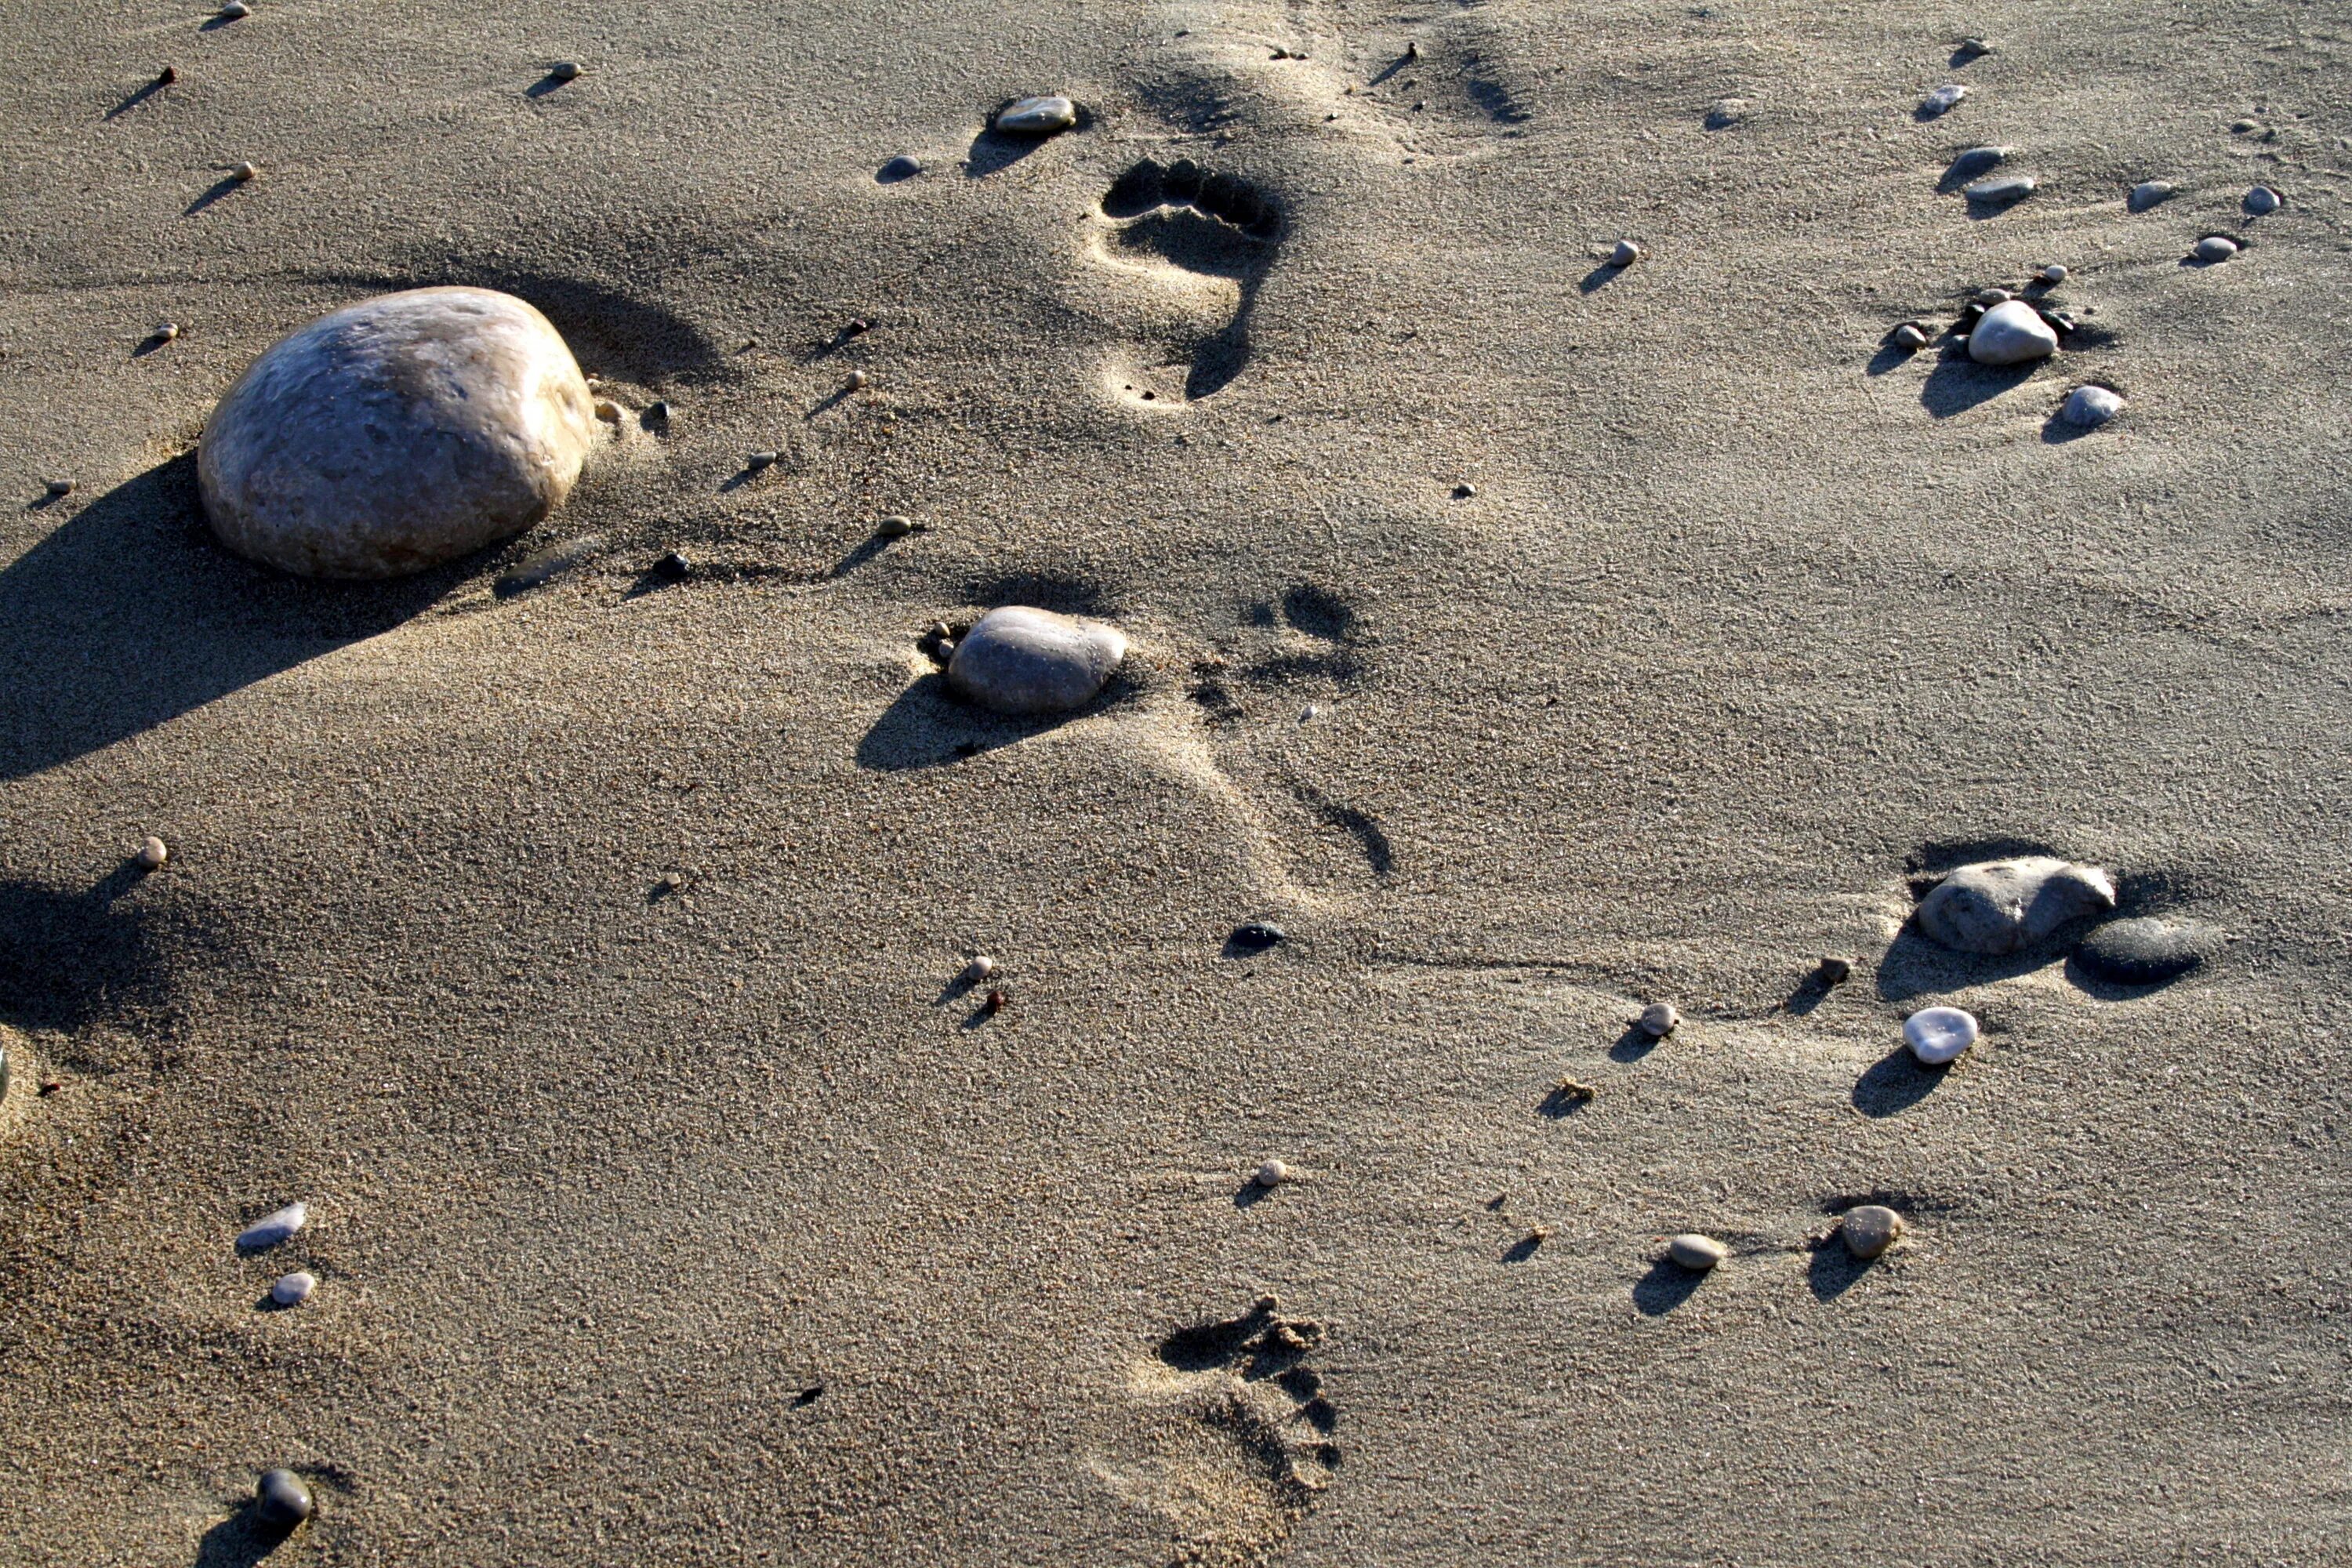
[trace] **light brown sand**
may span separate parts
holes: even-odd
[[[273,0],[213,31],[192,5],[20,5],[0,69],[1,220],[0,1009],[37,1055],[0,1111],[0,1563],[226,1565],[260,1554],[235,1512],[268,1464],[310,1474],[321,1510],[270,1563],[2322,1563],[2346,1530],[2346,890],[2347,26],[2329,6],[1404,4],[484,5]],[[673,427],[616,441],[551,524],[499,557],[381,590],[281,582],[220,556],[195,524],[190,453],[214,397],[277,334],[369,290],[441,279],[506,286],[544,307],[623,404],[673,403]],[[2085,858],[2238,938],[2212,970],[2143,995],[2042,967],[1937,965],[1897,935],[1915,857],[2011,837]],[[1139,644],[1118,697],[1056,728],[982,721],[937,698],[914,637],[1008,599],[1114,616]],[[1885,331],[2053,259],[2110,341],[2017,381],[1877,358]],[[1219,240],[1180,268],[1097,204],[1140,156],[1192,155],[1262,181],[1290,216],[1270,257]],[[1327,1402],[1159,1347],[1267,1293],[1328,1331],[1303,1360]],[[1884,1062],[1919,994],[1977,1009],[1988,1038],[1940,1083]],[[1912,1215],[1909,1248],[1864,1273],[1807,1248],[1838,1203],[1874,1193]],[[1060,89],[1099,119],[1003,166],[974,132],[1005,97]],[[1934,185],[1952,153],[2006,141],[2043,190],[1982,222]],[[590,530],[612,544],[589,568],[503,600],[490,584],[524,553]],[[2044,439],[2064,391],[2092,374],[2126,389],[2125,421],[2080,441]],[[1663,1235],[1697,1226],[1735,1250],[1697,1289],[1651,1268]],[[1246,310],[1241,374],[1180,408],[1197,346]],[[313,1224],[268,1258],[233,1256],[241,1224],[299,1196]],[[988,1021],[949,984],[974,951],[1000,960],[1012,1007]],[[668,548],[760,574],[637,592]],[[1813,1007],[1798,984],[1822,952],[1853,956],[1855,982]],[[1646,1055],[1620,1035],[1658,996],[1689,1021]],[[2210,228],[2258,242],[2225,268],[2179,265]],[[1255,960],[1220,954],[1252,915],[1295,939]],[[322,1279],[301,1310],[256,1310],[290,1267]],[[1601,1089],[1570,1115],[1538,1110],[1563,1072]],[[1932,125],[1909,111],[1948,79],[1975,92]],[[2126,216],[2123,190],[2161,175],[2184,194]],[[1240,1202],[1270,1153],[1308,1179]],[[149,831],[175,854],[143,881],[121,868]],[[930,531],[868,550],[873,520],[900,511]],[[2289,205],[2249,225],[2236,198],[2260,178]],[[1653,255],[1619,276],[1595,259],[1623,233]],[[111,113],[168,61],[181,81]],[[262,179],[202,201],[240,159]],[[588,73],[526,97],[561,58]]]

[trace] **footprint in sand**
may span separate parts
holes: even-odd
[[[1325,1377],[1312,1363],[1325,1334],[1320,1323],[1284,1317],[1275,1298],[1266,1297],[1239,1317],[1194,1325],[1171,1334],[1137,1364],[1129,1382],[1138,1420],[1131,1452],[1091,1460],[1088,1467],[1121,1498],[1159,1515],[1175,1532],[1183,1563],[1241,1564],[1269,1561],[1328,1488],[1340,1461],[1338,1412],[1328,1396]]]
[[[1106,354],[1100,373],[1105,389],[1118,401],[1139,409],[1171,413],[1223,389],[1239,374],[1250,358],[1249,324],[1258,289],[1279,244],[1284,221],[1278,202],[1250,181],[1182,159],[1165,166],[1149,158],[1129,168],[1104,195],[1091,254],[1126,287],[1129,309],[1139,318],[1138,342],[1116,346]]]

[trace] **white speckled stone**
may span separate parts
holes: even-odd
[[[579,476],[596,428],[591,398],[574,359],[556,330],[527,302],[492,290],[457,287],[411,290],[373,298],[322,317],[269,347],[221,399],[203,437],[198,468],[205,508],[215,535],[235,552],[299,575],[376,579],[407,574],[461,556],[528,530],[562,502]]]
[[[1862,1205],[1848,1211],[1840,1226],[1840,1233],[1848,1249],[1855,1258],[1867,1260],[1882,1256],[1903,1234],[1906,1226],[1902,1216],[1891,1208],[1877,1205]]]
[[[2028,363],[2051,356],[2058,347],[2057,333],[2030,304],[2013,300],[1991,307],[1978,322],[1969,337],[1969,356],[1979,363],[1999,366]]]
[[[1953,951],[1997,956],[2036,945],[2074,921],[2116,905],[2115,883],[2105,870],[2049,857],[2036,856],[1970,864],[1950,873],[1923,898],[1915,917],[1922,934]]]
[[[245,1229],[236,1238],[236,1246],[240,1250],[252,1251],[273,1247],[289,1238],[302,1228],[307,1221],[307,1205],[298,1201],[267,1215]]]
[[[1669,1003],[1660,1002],[1647,1005],[1636,1021],[1636,1026],[1643,1033],[1654,1038],[1662,1038],[1672,1033],[1680,1024],[1680,1016],[1677,1009]]]
[[[1956,1059],[1972,1046],[1980,1035],[1977,1018],[1963,1009],[1947,1006],[1931,1006],[1911,1014],[1904,1025],[1905,1041],[1918,1061],[1928,1066],[1943,1066]]]
[[[950,687],[968,699],[994,710],[1013,714],[1038,714],[1068,711],[1086,704],[1104,688],[1126,656],[1129,642],[1115,626],[1025,606],[1003,606],[987,613],[957,645],[946,675]]]
[[[1672,1237],[1668,1242],[1669,1256],[1675,1263],[1685,1268],[1702,1272],[1713,1269],[1727,1257],[1728,1249],[1722,1242],[1698,1233],[1685,1233]]]
[[[1019,134],[1048,134],[1070,128],[1076,123],[1076,109],[1072,100],[1061,95],[1041,95],[1023,98],[1005,107],[995,118],[994,129],[1002,132]]]
[[[2059,416],[2063,422],[2084,428],[2094,428],[2114,419],[2125,407],[2125,399],[2110,388],[2095,384],[2086,384],[2074,389],[2060,410]]]

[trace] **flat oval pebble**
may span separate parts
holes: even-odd
[[[1867,1260],[1880,1257],[1902,1235],[1906,1227],[1902,1216],[1891,1208],[1876,1205],[1863,1205],[1849,1210],[1841,1223],[1840,1233],[1847,1248],[1855,1258]]]
[[[1037,714],[1069,711],[1086,704],[1104,688],[1126,656],[1129,642],[1115,626],[1026,606],[1003,606],[985,614],[957,646],[947,670],[948,684],[962,696],[995,711],[1012,714]]]
[[[2277,210],[2283,204],[2283,198],[2274,189],[2258,184],[2250,190],[2242,200],[2245,210],[2256,216],[2263,216]]]
[[[596,429],[592,399],[572,353],[553,327],[528,302],[492,290],[448,286],[378,296],[324,316],[266,350],[221,399],[202,437],[198,468],[204,507],[215,534],[234,552],[296,574],[334,578],[379,578],[404,574],[464,555],[526,531],[562,503],[580,474]]]
[[[256,1488],[256,1510],[261,1523],[288,1530],[310,1517],[315,1505],[310,1489],[300,1477],[289,1469],[274,1468],[262,1474]]]
[[[1048,134],[1070,128],[1076,123],[1076,109],[1072,100],[1061,95],[1044,95],[1022,98],[999,111],[992,127],[1000,132],[1022,134]]]
[[[1643,252],[1641,247],[1629,239],[1620,239],[1613,247],[1610,259],[1612,265],[1619,267],[1629,266],[1642,258]]]
[[[1970,358],[1980,364],[2000,366],[2029,363],[2051,356],[2059,345],[2056,332],[2030,304],[2012,300],[1990,308],[1971,331],[1967,343]]]
[[[316,1277],[307,1271],[297,1271],[283,1276],[272,1285],[270,1294],[272,1300],[280,1306],[297,1306],[307,1300],[315,1290],[318,1283]]]
[[[238,1249],[247,1251],[265,1249],[283,1242],[299,1231],[307,1222],[307,1204],[298,1201],[263,1217],[240,1233],[236,1243]]]
[[[886,182],[895,182],[911,178],[922,173],[922,163],[913,156],[902,154],[889,159],[877,172],[877,178]]]
[[[1954,157],[1947,168],[1944,178],[1947,183],[1959,183],[1979,178],[1997,167],[2011,155],[2012,149],[2006,145],[1987,144],[1967,149]]]
[[[1997,205],[2020,201],[2038,189],[2039,177],[2032,174],[2014,174],[1999,176],[1976,182],[1963,188],[1963,195],[1971,203]]]
[[[1917,323],[1906,323],[1897,328],[1894,335],[1894,340],[1897,345],[1907,350],[1916,350],[1924,347],[1930,340],[1930,333]]]
[[[2215,235],[2203,237],[2197,242],[2192,253],[2196,259],[2203,263],[2213,264],[2229,260],[2239,253],[2240,247],[2238,244],[2226,237]]]
[[[1231,941],[1237,945],[1248,949],[1262,949],[1273,946],[1286,941],[1286,934],[1281,927],[1269,921],[1249,921],[1236,927],[1232,934]]]
[[[1662,1038],[1672,1033],[1679,1025],[1680,1016],[1676,1008],[1671,1004],[1661,1002],[1646,1006],[1636,1021],[1636,1026],[1653,1038]]]
[[[2125,407],[2125,400],[2112,389],[2095,384],[2086,384],[2075,388],[2060,409],[2059,417],[2066,423],[2084,428],[2095,428],[2115,418]]]
[[[2127,209],[2133,212],[2146,211],[2162,203],[2175,194],[2175,187],[2171,183],[2160,180],[2150,180],[2134,186],[2127,195],[2126,201]]]
[[[1956,106],[1969,94],[1969,88],[1959,84],[1947,84],[1932,90],[1924,98],[1919,107],[1920,113],[1930,118],[1941,115]]]
[[[1998,956],[2037,945],[2074,922],[2116,905],[2116,887],[2105,870],[2039,856],[1976,863],[1958,868],[1940,880],[1921,901],[1915,917],[1920,931],[1930,940],[1952,951]]]
[[[1710,1270],[1726,1259],[1728,1249],[1723,1243],[1703,1234],[1685,1233],[1672,1237],[1668,1242],[1669,1256],[1675,1263],[1685,1268],[1702,1272]]]
[[[2194,922],[2176,922],[2155,918],[2140,917],[2110,921],[2094,930],[2076,949],[2076,957],[2086,967],[2107,979],[2126,984],[2153,984],[2184,975],[2205,963],[2219,944],[2219,933],[2211,927]]]
[[[1933,1006],[1915,1012],[1905,1021],[1904,1033],[1906,1044],[1917,1060],[1927,1066],[1948,1065],[1968,1050],[1979,1037],[1978,1019],[1965,1010],[1948,1006]]]

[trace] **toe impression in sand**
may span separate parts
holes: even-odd
[[[956,646],[946,674],[950,687],[970,700],[998,712],[1019,715],[1061,714],[1078,709],[1099,693],[1124,660],[1129,642],[1115,626],[1025,606],[1003,606],[987,613]]]
[[[378,296],[324,316],[269,347],[220,400],[201,441],[198,469],[205,510],[215,535],[236,553],[299,575],[346,579],[391,578],[449,561],[524,531],[561,505],[579,476],[597,429],[592,399],[571,352],[551,324],[526,301],[491,290],[451,286]]]
[[[1920,931],[1935,943],[1957,952],[1997,957],[2036,946],[2071,924],[2116,905],[2114,881],[2105,870],[2041,855],[1969,864],[1948,874],[1924,897],[1914,917]]]

